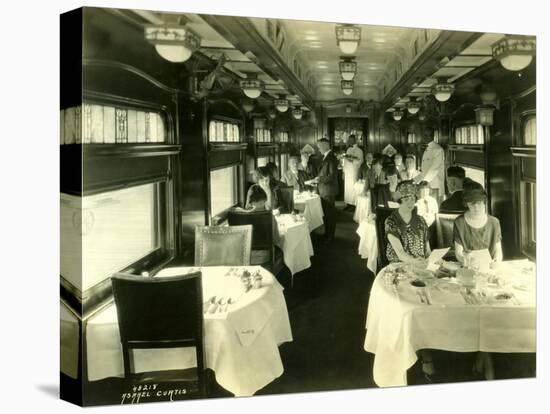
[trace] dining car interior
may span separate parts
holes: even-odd
[[[536,377],[536,36],[512,34],[127,9],[85,7],[61,14],[60,27],[60,250],[61,398],[79,405],[130,404],[200,398],[222,398]]]

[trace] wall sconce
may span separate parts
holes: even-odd
[[[354,61],[353,58],[343,58],[339,63],[339,70],[343,80],[349,81],[353,80],[356,74],[357,70],[357,62]]]
[[[453,84],[438,81],[438,83],[434,85],[432,89],[432,93],[436,99],[440,102],[445,102],[449,100],[455,88]]]
[[[420,121],[424,121],[426,118],[426,113],[424,111],[420,111],[418,114],[418,118]]]
[[[303,111],[302,111],[301,107],[297,107],[292,110],[292,115],[295,119],[299,120],[301,119],[303,115]]]
[[[353,93],[354,85],[354,81],[350,81],[342,80],[341,82],[341,86],[342,92],[346,95],[350,95]]]
[[[484,126],[492,126],[493,124],[493,115],[495,108],[495,107],[489,105],[485,106],[485,105],[479,107],[475,109],[476,123],[481,125]]]
[[[173,25],[163,24],[161,25],[146,25],[144,34],[147,41],[154,45],[156,50],[159,55],[170,62],[179,63],[187,61],[191,56],[193,52],[199,48],[201,44],[201,37],[188,27],[179,25]]]
[[[274,119],[275,119],[277,114],[275,109],[270,109],[267,114],[269,118],[273,120]]]
[[[343,25],[337,25],[335,29],[336,33],[337,44],[342,52],[342,53],[346,54],[350,54],[354,53],[359,45],[361,38],[361,28],[354,25],[345,24]]]
[[[346,105],[345,110],[345,112],[349,114],[350,112],[351,114],[352,110],[351,105]]]
[[[279,98],[279,99],[274,100],[274,103],[275,107],[278,111],[283,113],[287,111],[289,107],[289,103],[287,99],[286,99],[284,95],[280,95]]]
[[[396,121],[400,121],[402,119],[403,115],[403,111],[399,110],[401,109],[397,109],[393,111],[392,115],[394,120]]]
[[[247,97],[254,99],[258,98],[261,94],[264,89],[264,82],[257,78],[257,73],[251,73],[247,75],[247,79],[241,80],[239,84],[241,88]]]
[[[534,37],[513,35],[507,35],[502,39],[492,44],[492,54],[494,59],[499,60],[502,66],[506,69],[512,71],[518,71],[524,69],[531,63],[532,59],[536,52],[536,42]]]

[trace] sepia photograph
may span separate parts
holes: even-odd
[[[477,382],[537,377],[537,118],[537,34],[510,33],[323,21],[187,12],[183,3],[178,11],[83,6],[60,15],[60,212],[60,397],[80,406],[112,405]]]
[[[545,184],[548,123],[536,113],[547,113],[549,36],[544,5],[531,0],[521,2],[416,0],[321,2],[222,0],[61,0],[53,2],[10,2],[4,6],[3,40],[3,196],[2,369],[3,411],[49,413],[102,412],[255,414],[360,412],[431,413],[517,413],[543,411],[549,373],[545,245],[548,238]]]

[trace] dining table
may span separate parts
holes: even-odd
[[[236,396],[250,396],[280,376],[284,370],[278,346],[293,339],[283,289],[273,274],[259,266],[211,266],[205,267],[170,267],[162,270],[154,276],[171,277],[201,271],[204,306],[204,343],[206,367],[214,370],[218,384]],[[114,301],[86,320],[85,338],[88,381],[96,381],[108,377],[124,377],[122,348],[120,339],[116,305]],[[193,348],[159,349],[142,349],[134,351],[134,371],[140,372],[175,369],[183,369],[196,366],[196,356]],[[61,371],[76,379],[79,335],[78,322],[62,301],[61,308],[61,347],[65,355],[61,362]],[[261,282],[246,291],[241,279],[246,271]]]
[[[318,194],[308,191],[301,192],[295,191],[293,196],[294,202],[294,208],[300,212],[307,220],[310,232],[323,225],[324,223],[323,219],[324,215],[320,197]]]
[[[365,351],[374,354],[373,377],[377,385],[383,387],[407,385],[407,371],[417,360],[417,351],[423,349],[434,349],[457,352],[496,352],[511,353],[536,352],[536,287],[535,264],[525,259],[500,262],[497,268],[484,273],[478,272],[473,280],[468,280],[457,277],[443,277],[439,270],[434,272],[398,263],[392,263],[380,271],[374,280],[369,299],[366,322]]]
[[[293,280],[295,274],[311,267],[311,262],[310,257],[314,255],[313,246],[309,229],[309,223],[305,216],[301,214],[279,214],[275,216],[277,224],[277,234],[275,238],[275,244],[282,249],[284,264],[289,268],[292,278],[291,285]]]
[[[359,237],[358,253],[362,259],[367,259],[367,268],[376,274],[378,257],[378,247],[377,232],[374,219],[367,216],[367,218],[361,221],[356,231]]]
[[[368,219],[371,212],[371,201],[370,194],[358,194],[356,200],[356,206],[353,218],[356,223],[360,223]]]

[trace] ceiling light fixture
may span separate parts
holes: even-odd
[[[264,89],[264,82],[257,78],[257,73],[247,73],[247,79],[241,80],[239,84],[241,88],[247,97],[254,99],[258,98],[261,94]]]
[[[408,102],[406,106],[408,111],[410,114],[414,114],[418,113],[421,107],[421,104],[415,100],[410,100],[412,101]]]
[[[401,109],[395,109],[397,110],[393,111],[392,115],[395,121],[398,121],[402,119],[403,115],[403,111],[399,110]]]
[[[302,111],[301,107],[295,107],[292,111],[292,115],[295,119],[299,120],[301,119],[303,115],[303,111]]]
[[[439,82],[435,84],[432,89],[432,93],[439,102],[445,102],[449,100],[455,88],[453,84],[450,84],[446,82],[438,81]]]
[[[279,99],[275,99],[274,102],[275,107],[278,111],[283,113],[287,111],[289,107],[289,103],[287,99],[286,99],[284,95],[279,95]]]
[[[342,91],[344,94],[349,96],[350,95],[353,93],[354,85],[354,81],[341,80],[341,87]]]
[[[499,60],[502,66],[506,69],[512,71],[518,71],[524,69],[531,63],[532,59],[536,52],[536,43],[535,38],[529,36],[507,35],[502,39],[492,44],[492,54],[494,59]]]
[[[346,54],[350,54],[355,53],[360,43],[361,37],[361,28],[354,25],[345,24],[343,25],[337,25],[335,29],[336,34],[337,44],[342,52],[342,53]]]
[[[353,80],[357,72],[357,62],[355,62],[353,57],[344,57],[339,63],[339,70],[343,80],[349,81]]]
[[[188,27],[179,25],[160,24],[162,25],[146,25],[144,29],[145,39],[149,42],[154,45],[156,50],[159,55],[170,62],[179,63],[187,61],[191,57],[192,53],[200,47],[201,43],[201,37]]]

